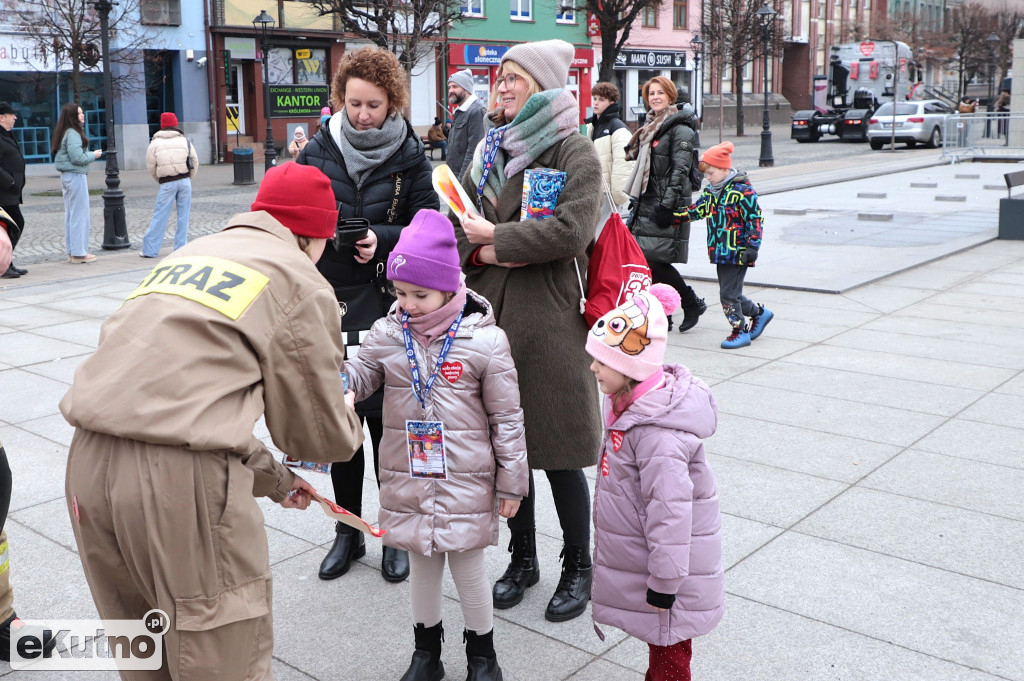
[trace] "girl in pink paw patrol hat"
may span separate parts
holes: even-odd
[[[693,637],[712,632],[724,613],[723,571],[721,560],[721,519],[714,475],[706,459],[702,441],[716,432],[717,404],[709,388],[680,364],[663,364],[668,330],[667,316],[679,307],[679,294],[669,285],[657,284],[604,315],[591,329],[586,344],[604,400],[605,431],[594,497],[594,576],[592,595],[594,624],[614,626],[650,645],[648,679],[689,679]]]
[[[438,679],[444,676],[442,660],[442,578],[446,562],[458,590],[465,627],[464,636],[470,678],[501,679],[493,643],[493,604],[483,549],[498,542],[498,516],[514,517],[530,486],[525,434],[517,374],[505,332],[497,326],[491,305],[486,299],[465,286],[453,224],[436,210],[418,210],[388,257],[386,273],[398,298],[387,315],[374,323],[357,356],[345,364],[357,402],[384,386],[383,413],[384,433],[379,450],[380,490],[379,524],[386,532],[383,544],[408,552],[415,649],[405,678]]]

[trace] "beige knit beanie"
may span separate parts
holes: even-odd
[[[573,60],[575,51],[573,46],[565,41],[557,39],[525,43],[513,46],[502,56],[501,63],[510,60],[519,65],[536,80],[542,91],[565,87],[567,83],[569,68]]]

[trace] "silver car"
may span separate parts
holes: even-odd
[[[867,135],[872,150],[878,150],[890,142],[895,127],[895,141],[912,148],[920,142],[925,144],[930,148],[936,148],[942,144],[943,119],[954,111],[940,100],[897,102],[894,116],[893,103],[885,103],[876,110],[870,119]]]

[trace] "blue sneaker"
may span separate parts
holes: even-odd
[[[734,349],[749,346],[751,343],[751,334],[744,328],[738,328],[734,327],[732,332],[721,344],[722,349]]]
[[[774,314],[762,305],[760,307],[760,313],[751,318],[750,329],[750,339],[755,340],[762,334],[768,324],[773,319]]]

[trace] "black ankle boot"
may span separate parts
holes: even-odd
[[[442,622],[428,628],[423,623],[417,623],[414,628],[415,648],[410,665],[399,681],[439,681],[445,676],[444,667],[441,659],[441,650],[443,638]]]
[[[563,564],[561,576],[556,590],[545,611],[545,617],[548,621],[559,622],[571,620],[584,612],[590,596],[592,577],[592,565],[588,548],[565,545],[562,552]]]
[[[668,331],[672,331],[673,327],[673,317],[670,313],[670,315],[667,315],[667,329]]]
[[[332,546],[327,555],[322,561],[318,575],[320,579],[329,580],[337,578],[349,571],[352,560],[365,556],[366,550],[363,533],[343,523],[336,522],[336,537]]]
[[[536,555],[535,531],[531,531],[527,533],[513,533],[507,550],[512,553],[510,563],[502,577],[495,584],[492,591],[494,607],[498,609],[509,609],[522,601],[527,588],[536,584],[539,580],[539,566]]]
[[[389,582],[400,582],[406,579],[409,574],[409,564],[408,555],[406,551],[391,547],[383,546],[382,571],[382,575],[385,580]]]
[[[468,674],[466,681],[502,681],[503,677],[501,669],[498,664],[493,646],[493,629],[485,634],[478,634],[468,630],[464,630],[464,638],[466,649]]]
[[[683,307],[684,314],[684,318],[679,325],[679,332],[682,333],[697,325],[699,318],[707,309],[704,299],[695,299],[695,301]]]

